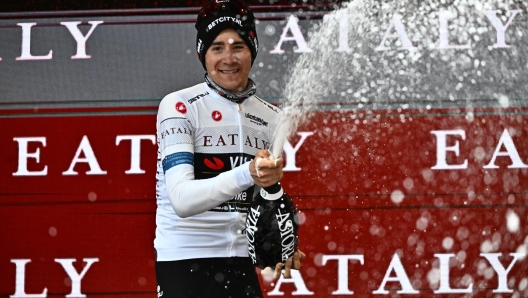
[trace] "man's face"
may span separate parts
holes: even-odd
[[[251,52],[249,48],[243,40],[234,29],[226,29],[219,34],[208,49],[205,56],[205,62],[208,75],[215,83],[227,90],[234,92],[240,92],[245,90],[247,86],[249,73],[251,68]]]

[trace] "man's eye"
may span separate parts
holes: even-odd
[[[217,46],[216,47],[212,47],[212,50],[215,51],[220,51],[221,49],[221,47]]]

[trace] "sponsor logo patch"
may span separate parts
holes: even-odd
[[[215,110],[216,111],[213,111],[211,115],[213,120],[218,121],[216,122],[221,121],[222,117],[222,115],[219,111]]]
[[[206,93],[202,94],[200,94],[188,100],[188,103],[191,104],[201,98],[209,94],[207,91]]]
[[[213,170],[220,170],[224,168],[224,163],[219,158],[213,157],[213,161],[207,158],[204,159],[204,165]]]
[[[175,106],[176,110],[181,113],[184,114],[187,112],[187,109],[184,103],[182,102],[177,102]]]
[[[222,16],[213,21],[207,26],[206,31],[207,33],[219,23],[225,22],[228,21],[235,23],[242,27],[242,23],[240,19],[234,17],[226,16]]]
[[[245,117],[249,119],[252,122],[258,125],[268,126],[268,122],[259,117],[258,117],[254,115],[248,114],[250,113],[245,113]]]
[[[254,31],[250,31],[250,34],[249,34],[255,48],[255,52],[258,53],[258,47],[259,49],[258,41],[255,35]]]

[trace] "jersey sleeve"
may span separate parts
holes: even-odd
[[[195,180],[194,173],[194,136],[195,130],[192,116],[189,112],[189,108],[184,102],[174,95],[169,95],[162,100],[159,107],[157,122],[157,134],[159,142],[161,159],[169,201],[177,215],[181,217],[186,217],[202,213],[230,199],[237,194],[255,184],[249,172],[249,162],[222,173],[215,177],[201,180]]]

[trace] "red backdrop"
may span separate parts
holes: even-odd
[[[471,116],[457,109],[356,112],[315,112],[298,132],[312,132],[295,153],[295,165],[302,170],[285,173],[283,184],[301,212],[300,247],[308,256],[295,280],[263,281],[263,289],[271,296],[282,293],[288,297],[298,294],[320,297],[333,296],[340,281],[357,296],[373,295],[382,285],[390,294],[401,293],[403,276],[396,268],[403,268],[418,297],[442,294],[438,289],[439,258],[434,254],[454,254],[450,261],[449,280],[452,290],[467,288],[469,279],[475,295],[492,295],[501,278],[508,281],[508,288],[522,296],[528,296],[527,258],[517,260],[506,274],[497,272],[481,253],[498,253],[505,270],[513,260],[511,253],[527,251],[528,168],[509,168],[516,153],[523,164],[528,164],[528,109],[513,109],[476,109]],[[122,141],[116,146],[117,135],[155,135],[154,110],[144,109],[145,115],[106,115],[100,110],[77,110],[41,111],[26,117],[0,118],[0,154],[2,161],[0,176],[0,296],[15,295],[18,260],[26,259],[23,284],[25,294],[41,294],[46,287],[48,296],[64,296],[72,292],[72,283],[62,265],[55,259],[75,259],[74,265],[79,275],[86,264],[83,259],[96,259],[81,278],[81,292],[89,297],[156,297],[153,244],[155,225],[155,180],[156,146],[149,140],[141,141],[140,166],[145,174],[125,174],[131,168],[131,141]],[[76,163],[74,169],[79,175],[65,176],[85,135],[104,175],[88,175],[91,166],[85,162]],[[437,163],[441,139],[433,131],[455,131],[466,134],[447,134],[444,147],[457,147],[459,152],[449,148],[444,151],[447,165],[468,164],[466,169],[432,169]],[[21,158],[20,139],[43,136],[46,142],[28,142],[27,153],[39,152],[39,158]],[[41,171],[47,166],[46,176],[14,176],[26,159],[28,171]],[[337,260],[322,260],[347,255],[362,255],[365,261],[344,263],[338,268]],[[494,156],[497,168],[485,169]],[[390,263],[397,254],[401,267]],[[295,137],[289,141],[293,147],[301,138]],[[293,156],[286,154],[286,162],[292,162]]]

